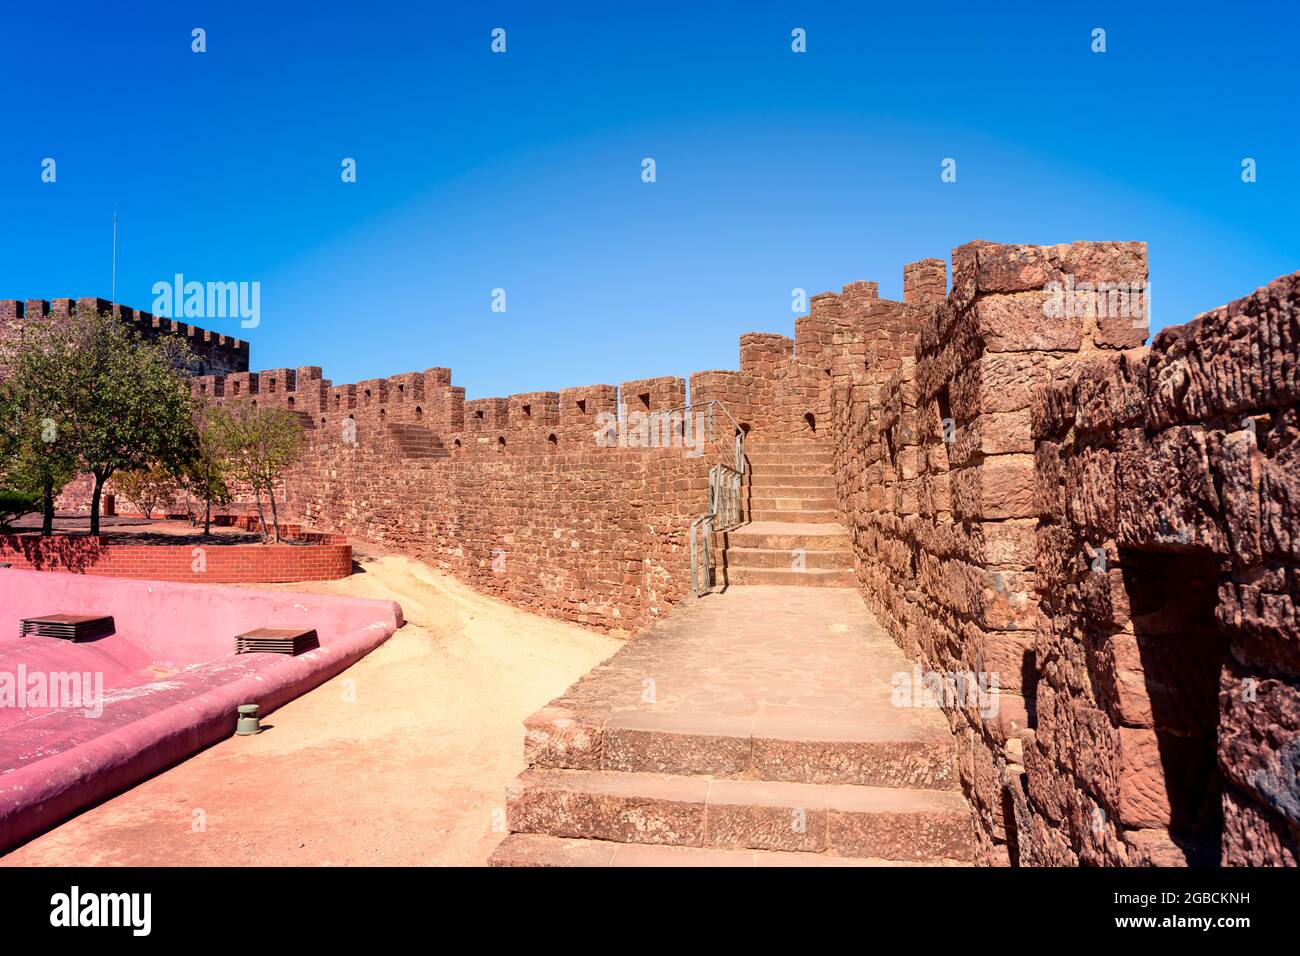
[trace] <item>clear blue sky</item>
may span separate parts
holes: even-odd
[[[792,334],[791,288],[823,291],[860,278],[879,281],[882,295],[900,299],[902,265],[973,239],[1036,243],[1113,239],[1149,242],[1155,326],[1179,323],[1300,267],[1295,4],[1169,5],[1154,13],[1132,4],[975,5],[762,3],[464,4],[462,13],[431,3],[6,3],[0,15],[0,111],[9,140],[0,154],[0,298],[110,295],[111,210],[120,208],[118,301],[149,309],[152,284],[182,271],[188,279],[262,283],[262,326],[244,333],[235,320],[198,322],[251,341],[254,369],[317,364],[337,383],[442,365],[475,397],[737,366],[737,336],[752,329]],[[507,29],[507,54],[489,52],[492,28]],[[1258,183],[1241,183],[1242,157],[1258,160]],[[939,181],[942,158],[958,159],[958,182]],[[191,53],[191,28],[206,28],[208,53]],[[790,52],[792,28],[807,29],[808,53]],[[357,159],[358,183],[340,182],[342,158]],[[1107,53],[1089,51],[1094,26],[1107,29]],[[44,157],[57,159],[57,183],[39,181]],[[489,310],[494,287],[507,289],[507,313]],[[658,182],[643,184],[640,163],[655,157]]]

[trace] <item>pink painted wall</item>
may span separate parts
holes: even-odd
[[[375,601],[277,591],[135,580],[116,580],[77,575],[53,575],[13,568],[0,570],[0,658],[16,642],[21,618],[52,613],[100,613],[114,616],[118,637],[143,650],[151,661],[181,665],[198,663],[233,654],[235,636],[255,627],[314,627],[323,645],[331,639],[378,620],[391,621],[394,629],[402,623],[400,606],[390,601]],[[94,644],[73,645],[74,652],[88,652]]]
[[[400,606],[390,601],[372,601],[264,590],[249,590],[0,569],[0,674],[76,672],[103,675],[102,714],[89,718],[82,709],[0,708],[0,852],[234,733],[237,705],[257,702],[264,715],[345,669],[388,638],[403,621]],[[18,636],[21,618],[50,613],[99,613],[114,616],[117,634],[76,645],[56,639]],[[316,628],[321,647],[296,657],[264,654],[234,655],[234,637],[258,626]]]

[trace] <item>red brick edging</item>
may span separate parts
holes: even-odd
[[[270,583],[341,579],[352,573],[352,549],[344,535],[301,533],[294,539],[311,543],[285,544],[190,544],[168,545],[134,544],[109,541],[105,536],[16,534],[0,535],[0,561],[21,568],[103,576],[192,583]]]

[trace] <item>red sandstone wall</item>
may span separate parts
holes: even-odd
[[[932,260],[907,267],[904,302],[872,329],[868,312],[853,320],[866,343],[865,380],[836,381],[833,407],[838,493],[854,536],[859,581],[869,605],[909,654],[934,671],[998,672],[1001,690],[996,716],[958,705],[948,712],[960,746],[960,777],[980,824],[983,863],[1000,864],[1296,863],[1298,734],[1295,509],[1297,505],[1297,275],[1158,337],[1149,352],[1142,348],[1146,318],[1092,305],[1080,315],[1044,309],[1050,282],[1142,284],[1146,277],[1145,248],[1139,244],[1087,243],[1044,248],[973,243],[953,251],[953,293],[943,297],[942,264]]]
[[[686,381],[670,377],[467,401],[445,368],[337,386],[322,378],[318,367],[196,377],[194,392],[221,400],[245,397],[299,412],[311,438],[303,460],[286,479],[281,512],[314,527],[366,537],[416,555],[486,591],[532,610],[599,628],[634,631],[689,592],[689,524],[707,505],[707,473],[713,463],[734,460],[734,427],[725,412],[714,414],[714,439],[696,456],[682,446],[680,431],[657,435],[673,447],[620,447],[599,441],[603,414],[616,414],[628,423],[638,413],[661,414],[686,404]],[[741,370],[700,372],[692,376],[690,398],[696,408],[708,400],[722,401],[752,442],[827,440],[832,374],[847,375],[851,344],[834,340],[834,329],[815,299],[813,316],[800,320],[800,349],[787,337],[752,334],[741,340]],[[855,310],[875,301],[874,283],[852,286]]]
[[[1003,778],[1015,775],[1022,759],[1020,733],[1032,724],[1037,593],[1035,579],[1034,445],[1029,421],[1033,389],[1081,352],[1141,344],[1145,324],[1118,329],[1070,316],[1044,316],[1045,285],[1068,274],[1097,281],[1146,280],[1145,246],[1089,243],[1043,248],[972,243],[953,251],[953,292],[944,298],[944,266],[937,259],[914,263],[905,270],[905,302],[863,319],[868,358],[866,379],[837,387],[834,406],[836,462],[840,499],[852,527],[859,579],[869,605],[909,654],[937,673],[997,675],[999,691],[997,714],[984,714],[972,703],[950,709],[949,717],[959,743],[961,783],[977,814],[984,863],[1004,864],[1018,854],[1014,821],[1009,819]]]
[[[444,368],[339,386],[322,379],[317,367],[195,379],[195,391],[225,400],[243,395],[300,412],[310,438],[302,463],[286,478],[281,512],[314,527],[365,537],[405,551],[451,572],[481,589],[532,610],[602,629],[633,630],[689,592],[688,525],[707,506],[707,471],[731,446],[732,429],[717,418],[719,440],[697,457],[686,454],[680,432],[658,433],[671,447],[622,447],[600,439],[603,414],[618,414],[620,393],[628,412],[661,413],[685,404],[685,381],[665,378],[466,401]],[[723,392],[730,373],[705,373],[698,388]]]
[[[1300,747],[1300,629],[1295,612],[1300,588],[1300,418],[1296,411],[1300,389],[1300,278],[1298,273],[1156,337],[1150,351],[1088,361],[1040,394],[1033,410],[1038,459],[1039,559],[1043,613],[1037,638],[1037,728],[1026,739],[1027,792],[1016,799],[1035,838],[1024,841],[1029,863],[1204,862],[1296,865],[1300,852],[1297,770]]]
[[[184,338],[196,358],[196,369],[199,373],[223,375],[234,372],[246,372],[249,366],[249,342],[215,333],[183,322],[154,316],[150,313],[95,298],[62,298],[51,300],[0,300],[0,341],[16,333],[26,318],[51,314],[67,316],[74,309],[93,309],[103,312],[110,311],[132,324],[144,338],[154,339],[161,335],[176,335]]]

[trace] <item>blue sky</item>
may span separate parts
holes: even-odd
[[[866,278],[900,299],[902,265],[977,238],[1009,242],[1148,241],[1155,327],[1179,323],[1300,267],[1300,190],[1294,174],[1300,84],[1294,66],[1295,6],[1256,4],[1213,12],[1174,4],[1140,12],[1131,4],[1054,5],[1025,14],[1005,5],[727,4],[463,4],[295,4],[224,2],[6,4],[0,15],[0,113],[10,140],[0,155],[0,299],[110,294],[111,212],[119,207],[118,301],[149,309],[157,280],[260,281],[262,324],[245,332],[234,319],[195,322],[251,341],[254,369],[317,364],[337,383],[445,365],[472,398],[736,366],[738,335],[753,330],[792,334],[791,288],[814,293]],[[939,181],[942,158],[958,160],[957,183]],[[1258,183],[1241,183],[1242,158],[1258,161]],[[1107,53],[1090,52],[1092,28],[1107,29]],[[792,28],[806,29],[808,53],[790,52]],[[191,53],[192,28],[207,30],[207,53]],[[356,158],[358,182],[341,182],[342,158]],[[43,158],[57,159],[57,183],[41,183]],[[489,51],[494,27],[506,29],[507,53]],[[657,183],[641,182],[642,158],[656,159]],[[507,312],[490,310],[492,289],[506,289]]]

